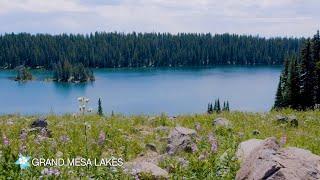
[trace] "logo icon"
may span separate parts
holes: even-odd
[[[30,165],[28,161],[29,161],[30,157],[31,156],[24,156],[20,154],[19,153],[19,157],[18,160],[14,163],[21,166],[19,167],[22,169],[28,169],[26,168],[30,167]]]

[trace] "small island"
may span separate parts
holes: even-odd
[[[18,66],[17,68],[16,66],[17,73],[17,77],[16,75],[15,81],[25,81],[32,80],[33,77],[32,76],[31,72],[24,66]]]
[[[60,63],[54,65],[53,68],[53,81],[62,82],[66,82],[79,83],[83,82],[94,81],[95,79],[93,73],[93,72],[91,69],[84,67],[85,66],[81,63],[73,65],[69,61],[65,61],[62,63],[58,62]]]

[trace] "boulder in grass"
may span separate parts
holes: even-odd
[[[40,118],[32,122],[31,127],[32,128],[47,128],[48,122],[47,124],[46,118]]]
[[[150,174],[152,177],[152,179],[167,179],[169,176],[167,171],[154,164],[149,162],[142,161],[140,162],[131,162],[125,163],[124,168],[124,170],[125,172],[134,176],[139,176],[143,174]]]
[[[254,180],[258,179],[273,180],[313,180],[320,179],[320,156],[314,155],[310,151],[302,149],[292,147],[286,148],[281,149],[278,143],[275,138],[269,138],[262,141],[250,140],[254,147],[247,151],[248,155],[243,156],[243,161],[241,167],[236,176],[236,180]]]
[[[168,177],[168,172],[156,165],[160,162],[164,160],[165,156],[152,151],[148,151],[145,153],[143,153],[133,160],[129,162],[124,163],[124,170],[125,172],[134,176],[140,176],[143,174],[149,174],[151,175],[153,179],[167,179]]]
[[[213,121],[212,123],[214,127],[215,126],[220,127],[218,126],[223,127],[229,128],[230,127],[231,127],[232,124],[231,123],[228,119],[224,118],[220,118],[222,117],[218,118],[217,118],[214,120]]]
[[[152,143],[149,143],[145,145],[146,149],[156,152],[157,152],[157,150],[156,145]]]
[[[249,156],[256,147],[260,146],[263,141],[264,140],[256,139],[251,139],[240,143],[237,150],[236,155],[237,158],[242,162]]]
[[[168,140],[167,153],[171,155],[172,155],[180,151],[194,152],[196,145],[194,141],[196,135],[196,131],[195,130],[182,127],[175,127],[170,134]]]
[[[294,127],[298,127],[298,123],[299,125],[298,120],[296,116],[290,116],[289,115],[288,120],[290,124],[290,126]]]
[[[286,116],[280,115],[276,115],[276,121],[279,123],[287,123],[288,122],[288,118]]]

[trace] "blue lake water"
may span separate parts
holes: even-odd
[[[58,83],[42,81],[46,77],[51,77],[49,72],[36,71],[32,73],[38,79],[24,83],[14,81],[9,79],[17,74],[13,71],[0,71],[0,114],[5,114],[18,113],[22,114],[71,113],[77,112],[78,106],[77,97],[84,96],[90,98],[89,106],[94,109],[97,109],[97,101],[100,96],[102,99],[104,111],[108,113],[112,111],[116,113],[129,114],[159,114],[164,112],[170,115],[201,113],[205,112],[208,104],[218,98],[222,101],[229,100],[231,110],[236,110],[258,112],[269,111],[273,104],[281,67],[215,67],[213,68],[183,68],[173,69],[169,68],[163,69],[104,69],[94,70],[96,81],[91,83],[79,84]]]

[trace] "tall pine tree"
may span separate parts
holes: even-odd
[[[301,78],[300,76],[301,84],[301,96],[303,97],[301,100],[301,104],[304,109],[307,108],[313,108],[315,101],[315,92],[317,83],[316,82],[315,66],[315,62],[313,58],[312,57],[311,43],[309,39],[308,39],[305,44],[301,52]]]

